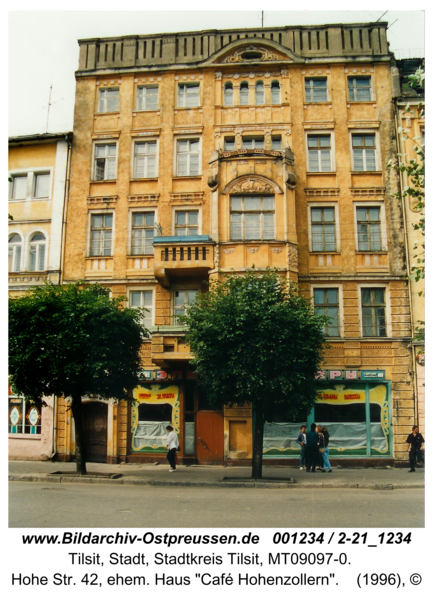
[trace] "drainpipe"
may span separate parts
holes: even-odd
[[[57,419],[58,405],[57,398],[54,394],[53,399],[54,397],[54,404],[53,408],[54,412],[53,419],[52,442],[52,452],[50,458],[51,459],[55,458],[54,457],[57,453],[57,437],[56,439],[57,431]]]
[[[62,221],[61,244],[61,249],[60,272],[60,285],[64,284],[63,283],[64,265],[64,252],[66,232],[66,214],[67,206],[69,198],[70,180],[71,153],[72,147],[72,141],[68,135],[66,135],[65,139],[68,145],[67,162],[67,166],[66,175],[64,196],[63,211]]]

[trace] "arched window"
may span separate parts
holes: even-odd
[[[240,85],[240,104],[243,105],[248,105],[249,103],[249,86],[248,82],[242,82]]]
[[[9,237],[8,258],[8,268],[9,272],[20,272],[21,255],[22,241],[20,235],[14,234]]]
[[[280,83],[277,81],[273,81],[271,85],[271,103],[274,104],[280,104],[281,102]]]
[[[45,236],[41,233],[35,233],[31,239],[30,245],[29,266],[29,271],[43,271],[45,266],[45,248],[46,240]]]
[[[265,95],[264,86],[263,82],[259,81],[256,83],[255,90],[255,104],[258,105],[263,105],[265,102]]]
[[[224,89],[224,105],[227,106],[233,106],[234,101],[233,96],[233,84],[229,82],[225,84]]]

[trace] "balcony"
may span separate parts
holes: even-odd
[[[214,268],[214,243],[208,235],[195,235],[193,236],[167,236],[154,238],[154,272],[155,276],[163,286],[169,287],[171,279],[178,278],[206,278],[209,271]]]

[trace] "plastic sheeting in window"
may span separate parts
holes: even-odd
[[[184,451],[186,455],[193,455],[195,450],[194,445],[194,434],[195,422],[185,422],[185,439],[184,441],[185,447]]]
[[[285,450],[294,448],[298,449],[301,447],[295,442],[300,429],[301,425],[306,423],[272,423],[266,422],[264,426],[263,453],[271,449]]]
[[[161,447],[165,448],[168,435],[166,428],[170,423],[169,421],[165,422],[138,421],[137,428],[134,437],[134,446],[138,449],[148,446],[155,448]]]

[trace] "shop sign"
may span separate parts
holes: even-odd
[[[349,370],[332,369],[328,370],[321,370],[316,373],[315,379],[322,380],[360,380],[385,380],[385,371],[368,370],[361,370],[360,372],[361,376],[359,378],[358,370]]]
[[[138,373],[139,380],[182,380],[184,379],[193,380],[197,379],[197,374],[193,371],[186,371],[178,370],[169,372],[164,370],[143,370]]]
[[[383,370],[372,371],[370,370],[361,370],[361,380],[384,380],[385,378],[385,371]]]

